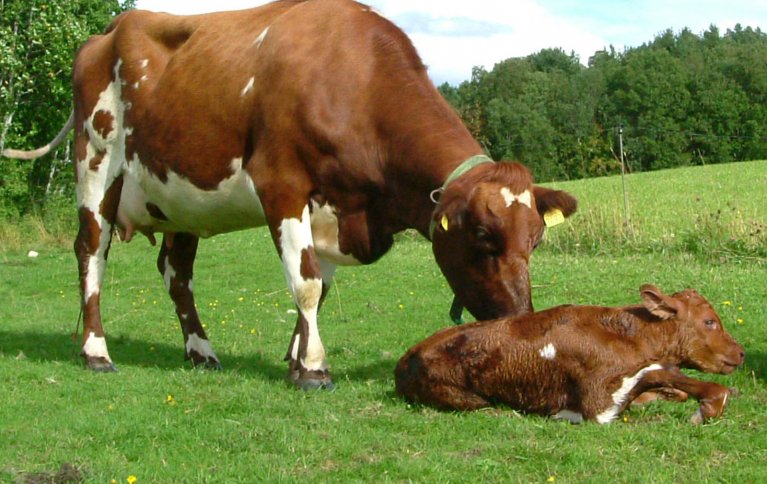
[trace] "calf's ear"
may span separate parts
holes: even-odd
[[[564,191],[554,190],[534,185],[533,190],[536,202],[536,207],[540,215],[547,221],[552,213],[560,212],[552,217],[555,221],[558,217],[561,221],[560,215],[564,217],[568,217],[577,211],[577,200],[571,195]]]
[[[652,314],[664,320],[674,317],[678,313],[679,308],[676,300],[662,293],[656,286],[649,284],[645,284],[640,287],[640,295],[646,309]]]

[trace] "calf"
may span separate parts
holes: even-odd
[[[678,368],[692,368],[707,372],[728,374],[744,362],[744,350],[724,329],[718,316],[710,304],[691,288],[668,297],[652,284],[639,288],[643,304],[618,308],[566,305],[527,315],[452,327],[440,331],[411,348],[400,360],[395,371],[397,393],[408,400],[445,409],[470,410],[501,403],[522,411],[568,419],[575,424],[587,419],[603,423],[611,422],[638,396],[646,391],[680,392],[691,395],[701,403],[692,420],[693,424],[722,415],[730,391],[722,385],[695,380],[682,374]]]

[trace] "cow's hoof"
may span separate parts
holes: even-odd
[[[315,371],[306,371],[296,377],[295,376],[295,372],[291,372],[291,378],[297,388],[306,391],[322,390],[322,389],[331,391],[335,389],[335,386],[332,381],[329,372]]]
[[[223,368],[221,364],[218,360],[211,358],[206,359],[202,359],[198,361],[192,358],[193,365],[195,369],[218,371],[222,370]]]
[[[102,357],[85,357],[86,361],[86,368],[92,371],[97,372],[105,373],[114,372],[118,371],[113,362]]]

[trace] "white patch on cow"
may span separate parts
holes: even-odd
[[[500,191],[501,195],[504,199],[507,207],[511,207],[512,203],[517,202],[531,208],[532,201],[530,191],[526,190],[520,194],[516,194],[512,193],[510,189],[506,187],[502,187]]]
[[[265,217],[263,208],[252,179],[247,171],[242,168],[242,158],[233,159],[231,163],[232,175],[221,181],[217,187],[211,190],[200,189],[183,177],[171,171],[167,171],[167,179],[164,183],[152,173],[136,157],[128,165],[124,178],[122,194],[118,211],[118,220],[123,227],[129,224],[152,232],[189,232],[206,238],[216,234],[265,225]],[[147,201],[157,205],[169,220],[158,220],[151,217],[146,208]]]
[[[580,413],[565,409],[558,412],[557,414],[553,415],[553,418],[558,419],[564,419],[568,420],[573,424],[581,424],[584,420],[583,415]]]
[[[191,279],[189,279],[187,283],[187,286],[190,293],[194,292],[193,291],[193,280]]]
[[[82,350],[83,354],[89,357],[98,357],[105,358],[107,361],[111,362],[107,349],[106,341],[104,337],[97,337],[94,332],[90,332],[83,346]]]
[[[553,360],[556,355],[556,349],[552,343],[550,343],[545,346],[539,350],[539,355],[543,358],[549,360]]]
[[[613,404],[608,409],[597,415],[596,420],[602,424],[608,423],[615,419],[625,404],[629,394],[646,373],[662,369],[661,364],[653,364],[642,369],[634,376],[624,378],[621,387],[612,394]]]
[[[149,65],[149,59],[144,59],[140,61],[140,66],[143,70],[144,69]]]
[[[186,321],[187,319],[188,321],[189,315],[186,313],[182,313],[180,317],[181,317],[181,319]]]
[[[266,27],[256,39],[254,43],[255,47],[260,47],[263,42],[265,39],[267,34],[270,27]]]
[[[246,85],[242,90],[241,93],[241,97],[244,97],[253,89],[255,81],[255,77],[251,77]]]
[[[317,321],[317,312],[322,290],[322,281],[321,277],[305,279],[301,274],[301,267],[303,251],[313,247],[312,228],[310,224],[309,205],[305,206],[300,219],[293,218],[281,220],[280,229],[280,236],[279,240],[283,264],[288,287],[300,312],[306,320],[308,328],[306,356],[299,361],[306,369],[325,371],[327,367],[324,348],[320,339]],[[298,358],[299,335],[297,336],[291,349],[291,354],[294,360]]]
[[[88,261],[83,298],[85,304],[94,295],[99,293],[102,284],[105,267],[105,259],[98,254],[94,255],[88,256]]]
[[[186,350],[187,354],[190,354],[192,350],[207,359],[213,359],[219,361],[213,350],[209,340],[201,338],[195,333],[191,333],[188,338],[186,344]]]
[[[125,164],[125,140],[126,132],[123,128],[123,117],[126,105],[121,101],[122,83],[118,74],[123,61],[119,59],[114,68],[115,80],[108,85],[100,94],[97,102],[89,116],[84,123],[84,128],[88,134],[89,141],[86,147],[86,155],[84,159],[77,162],[77,168],[78,181],[76,185],[76,191],[78,206],[87,208],[94,214],[98,214],[104,195],[115,179],[121,174]],[[111,114],[112,122],[109,132],[104,136],[95,129],[94,125],[95,115],[100,112],[105,112]],[[94,171],[90,167],[91,163],[99,156],[103,157]],[[97,221],[101,224],[98,216]]]
[[[350,254],[344,254],[340,249],[338,234],[339,233],[338,220],[336,213],[335,208],[329,204],[320,205],[313,201],[310,219],[313,240],[316,253],[321,258],[338,265],[360,265],[361,263]]]
[[[166,290],[170,291],[171,285],[171,280],[176,276],[176,272],[170,263],[169,256],[165,256],[163,277],[166,289]]]

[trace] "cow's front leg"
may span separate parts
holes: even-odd
[[[220,369],[221,365],[212,348],[200,321],[195,305],[193,291],[193,267],[199,240],[196,236],[184,233],[165,234],[156,265],[162,276],[167,290],[175,305],[182,331],[184,340],[186,358],[191,360],[195,366],[201,365],[208,368]]]
[[[333,389],[333,385],[325,356],[325,352],[318,330],[317,315],[323,292],[323,282],[321,265],[313,246],[309,209],[307,204],[299,217],[282,219],[275,234],[288,286],[298,310],[298,318],[288,351],[290,377],[297,387],[307,390],[321,388]]]
[[[302,371],[299,357],[302,340],[308,342],[308,328],[307,319],[302,316],[299,307],[299,314],[288,349],[284,360],[289,362],[289,377],[298,387],[306,390],[320,388],[333,389],[334,386],[327,370],[327,365],[322,365],[326,368],[321,373],[304,370],[302,375]],[[333,264],[320,259],[319,263],[322,280],[322,290],[315,316],[319,311],[331,285],[336,266]],[[317,326],[315,323],[315,330]],[[318,333],[317,337],[319,341]]]

